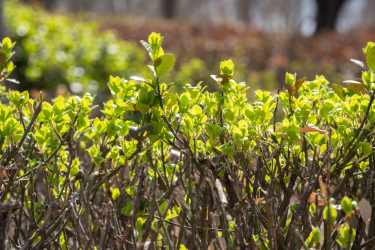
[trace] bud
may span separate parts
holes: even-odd
[[[345,196],[341,201],[341,205],[342,209],[348,217],[349,215],[350,217],[351,212],[353,207],[351,203],[351,199],[349,199],[349,198]]]
[[[152,32],[148,38],[148,43],[154,48],[158,46],[161,46],[162,42],[164,37],[161,37],[160,33],[158,33]]]
[[[39,102],[42,103],[43,101],[43,93],[44,92],[40,91]]]

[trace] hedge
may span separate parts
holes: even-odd
[[[202,85],[185,85],[185,92],[180,95],[168,92],[170,86],[162,82],[163,75],[176,63],[174,56],[163,52],[161,35],[153,32],[146,41],[140,41],[150,55],[152,66],[147,67],[149,78],[134,77],[127,79],[110,76],[108,85],[113,98],[106,102],[102,111],[104,118],[91,117],[94,96],[87,94],[80,96],[58,96],[50,103],[43,101],[43,95],[36,99],[30,98],[28,93],[2,89],[2,96],[7,97],[9,104],[0,104],[1,179],[1,204],[0,229],[0,249],[5,249],[6,244],[18,249],[108,249],[322,249],[331,249],[336,246],[348,249],[372,248],[375,241],[374,184],[374,138],[375,118],[374,89],[375,51],[371,42],[364,50],[368,60],[361,77],[347,82],[348,87],[331,84],[321,75],[310,81],[304,78],[298,79],[295,74],[286,73],[284,90],[275,95],[257,89],[255,102],[249,103],[246,97],[246,84],[235,81],[233,64],[231,60],[221,62],[219,74],[211,76],[221,90],[213,93],[206,91]],[[10,59],[14,45],[9,38],[4,38],[0,54],[1,84],[15,67]],[[283,108],[284,115],[279,123],[275,119],[275,111]]]

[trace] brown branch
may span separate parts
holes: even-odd
[[[25,250],[30,248],[33,242],[40,236],[46,233],[47,227],[48,224],[52,217],[52,214],[57,210],[58,206],[57,202],[53,203],[49,206],[48,212],[41,227],[39,228],[31,238],[27,239],[21,249],[21,250]]]
[[[8,249],[8,234],[12,217],[12,214],[21,207],[21,203],[17,202],[15,203],[6,203],[5,205],[1,204],[0,205],[0,250],[4,250]]]

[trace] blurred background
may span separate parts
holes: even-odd
[[[250,96],[257,88],[274,92],[284,84],[285,72],[297,73],[297,78],[307,77],[311,81],[317,75],[324,75],[329,82],[338,83],[361,76],[361,68],[349,59],[366,60],[362,50],[368,41],[375,41],[375,0],[151,0],[0,0],[1,6],[0,37],[9,36],[17,43],[13,60],[17,66],[17,71],[11,76],[21,82],[17,85],[9,83],[10,88],[26,89],[36,94],[41,90],[51,97],[70,91],[75,94],[87,92],[98,95],[99,101],[108,99],[109,92],[107,84],[110,75],[118,76],[127,78],[134,75],[146,78],[152,74],[146,65],[152,62],[138,40],[146,40],[152,30],[164,36],[163,47],[166,53],[174,54],[176,58],[175,67],[162,80],[168,83],[175,82],[172,91],[181,92],[184,84],[188,83],[195,85],[200,81],[212,91],[217,89],[216,83],[210,78],[210,74],[218,74],[220,61],[230,59],[235,62],[235,81],[244,81],[251,88],[249,92]]]

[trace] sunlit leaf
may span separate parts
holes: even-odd
[[[175,59],[173,55],[163,55],[161,56],[155,60],[154,65],[156,73],[159,76],[167,71],[174,65]]]
[[[373,47],[367,52],[366,59],[367,64],[372,71],[375,71],[375,47]]]

